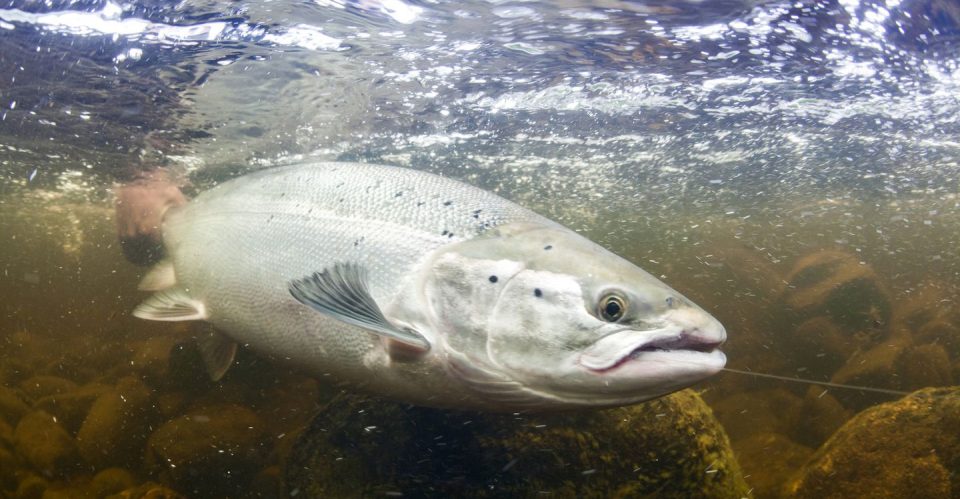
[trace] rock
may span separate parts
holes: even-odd
[[[797,313],[807,317],[820,316],[828,317],[843,330],[850,333],[850,340],[862,345],[873,344],[883,337],[891,321],[892,310],[890,292],[870,266],[862,263],[857,255],[833,250],[821,250],[805,256],[798,260],[786,278],[788,284],[783,296],[784,303]]]
[[[756,433],[759,427],[775,433],[788,434],[795,428],[801,415],[802,399],[788,390],[781,388],[735,393],[722,398],[712,403],[713,409],[731,439],[737,441],[748,437]]]
[[[908,389],[917,389],[927,387],[948,386],[953,384],[952,368],[949,356],[943,346],[936,344],[925,344],[906,348],[897,360],[897,371],[900,375],[902,386]]]
[[[36,475],[31,474],[21,480],[16,490],[15,495],[16,499],[41,499],[43,495],[49,486],[49,483],[44,479]]]
[[[0,419],[0,449],[8,448],[9,449],[13,449],[13,427],[3,419]]]
[[[278,466],[274,465],[266,468],[257,473],[252,480],[249,490],[249,495],[254,497],[263,498],[277,498],[284,497],[282,483],[282,469]]]
[[[107,496],[106,499],[185,499],[185,497],[177,492],[162,485],[152,482],[148,482],[139,486],[127,489],[117,494]]]
[[[853,359],[858,353],[875,349],[874,356],[880,352],[877,348],[888,342],[896,331],[892,328],[893,306],[888,288],[870,266],[862,263],[857,255],[833,250],[823,250],[814,252],[799,259],[785,279],[787,284],[780,298],[786,313],[776,328],[793,332],[784,336],[780,348],[783,355],[791,359],[796,367],[829,378],[846,367],[848,371],[854,371],[860,366],[861,358]]]
[[[250,479],[262,466],[265,452],[264,443],[264,423],[251,410],[235,405],[221,405],[196,409],[185,415],[166,422],[149,437],[146,455],[146,464],[164,483],[171,483],[192,496],[237,495],[245,491]]]
[[[97,496],[93,495],[90,491],[78,484],[70,483],[72,484],[54,484],[49,487],[43,492],[42,499],[97,499]]]
[[[786,491],[791,497],[822,499],[856,497],[887,498],[916,497],[955,497],[960,488],[960,387],[922,389],[900,400],[873,407],[855,416],[831,437],[787,486]]]
[[[39,376],[34,376],[22,381],[19,385],[20,391],[30,400],[36,400],[46,396],[62,394],[76,390],[77,386],[74,382],[57,376],[41,375]]]
[[[0,497],[4,497],[4,491],[10,491],[16,489],[18,482],[16,472],[19,467],[19,464],[13,454],[7,450],[0,448]]]
[[[6,420],[9,424],[14,425],[26,414],[31,410],[29,405],[25,401],[21,394],[10,388],[0,385],[0,419]]]
[[[75,466],[77,462],[77,451],[76,444],[73,439],[63,427],[57,423],[51,414],[41,411],[37,411],[24,416],[17,425],[14,434],[14,443],[17,454],[21,456],[38,471],[48,476],[63,475],[66,470]]]
[[[420,497],[533,497],[544,492],[555,497],[744,497],[748,492],[724,432],[704,402],[694,392],[686,390],[638,406],[550,415],[502,415],[458,412],[416,407],[346,394],[332,401],[299,439],[285,469],[286,494],[307,497],[380,496],[391,493],[414,493]]]
[[[783,485],[807,460],[814,453],[813,449],[796,443],[786,436],[774,433],[764,432],[754,434],[739,442],[734,446],[743,469],[745,479],[754,490],[754,497],[780,497]]]
[[[170,371],[170,365],[171,351],[178,340],[178,335],[168,334],[149,337],[134,343],[130,364],[143,379],[156,386],[162,383]]]
[[[97,468],[135,464],[141,460],[143,445],[147,438],[150,424],[153,420],[151,412],[150,390],[135,378],[130,377],[119,380],[115,388],[100,395],[92,405],[77,434],[77,442],[80,454],[87,463]]]
[[[91,493],[96,497],[100,498],[115,494],[134,487],[136,482],[132,474],[127,470],[120,468],[108,468],[96,474],[91,481],[90,486]]]
[[[92,405],[100,396],[111,389],[109,386],[97,383],[91,383],[62,394],[49,395],[38,399],[34,405],[36,409],[43,410],[57,417],[57,419],[70,433],[74,434],[78,432]]]
[[[846,409],[827,388],[816,386],[810,386],[803,401],[802,414],[792,434],[799,443],[817,448],[825,441],[852,416],[852,411]]]

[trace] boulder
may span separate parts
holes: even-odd
[[[162,425],[149,437],[146,455],[146,463],[149,469],[165,483],[169,483],[192,496],[237,495],[245,491],[252,476],[263,467],[265,450],[264,443],[264,423],[251,410],[235,405],[218,405],[193,410]]]
[[[753,496],[763,498],[780,497],[783,485],[810,457],[814,453],[814,449],[798,444],[786,436],[780,434],[767,432],[758,432],[736,443],[735,449],[742,465],[746,480],[753,489]]]
[[[141,460],[143,445],[149,433],[149,426],[152,421],[151,408],[151,391],[136,378],[129,377],[119,380],[115,388],[100,395],[92,405],[77,434],[77,442],[80,454],[87,463],[97,468],[135,464]]]
[[[956,497],[960,491],[960,387],[923,389],[897,401],[876,406],[862,412],[849,421],[826,442],[788,485],[786,491],[791,497],[825,499],[855,497],[888,498],[917,497]]]
[[[18,422],[21,417],[30,412],[30,407],[26,402],[23,396],[16,390],[0,385],[0,420],[6,420],[9,424],[14,425]]]
[[[127,470],[120,468],[108,468],[96,474],[92,479],[90,485],[90,491],[93,496],[100,498],[115,494],[134,487],[136,482],[132,474]]]
[[[19,387],[22,393],[30,400],[36,400],[46,396],[63,394],[74,390],[78,387],[74,382],[60,377],[47,375],[39,375],[31,377],[20,382]]]
[[[47,476],[63,475],[66,470],[75,466],[77,462],[77,448],[73,438],[69,434],[50,414],[42,411],[35,411],[23,417],[19,422],[14,432],[14,443],[17,454],[23,458],[39,472]]]
[[[693,497],[740,498],[749,494],[724,432],[707,405],[694,392],[687,390],[643,404],[613,409],[542,415],[498,415],[430,409],[342,394],[329,403],[298,440],[285,469],[286,494],[307,497],[380,496],[398,493],[420,497],[531,497],[546,493],[556,497]]]
[[[112,390],[109,386],[97,383],[92,383],[77,388],[69,392],[49,395],[39,398],[34,404],[34,408],[45,411],[55,416],[60,423],[72,434],[76,434],[79,430],[90,409],[95,401],[106,392]]]

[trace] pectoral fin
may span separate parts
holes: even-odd
[[[207,318],[206,306],[201,302],[192,298],[183,289],[171,289],[157,292],[133,310],[133,315],[143,319],[161,321],[176,321],[203,320]]]
[[[291,281],[288,285],[288,290],[295,299],[319,312],[347,323],[364,328],[390,339],[416,348],[424,352],[430,349],[429,341],[416,331],[396,326],[387,320],[369,291],[365,267],[351,263],[337,263],[332,267],[303,278]]]

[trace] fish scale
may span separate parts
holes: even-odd
[[[232,364],[238,344],[310,372],[396,399],[421,405],[502,411],[624,405],[666,394],[716,372],[726,360],[717,348],[726,336],[721,323],[644,270],[568,229],[496,195],[448,178],[402,168],[352,163],[308,163],[267,170],[226,182],[167,215],[162,228],[168,258],[144,278],[140,288],[157,292],[134,310],[135,316],[153,320],[205,320],[218,331],[197,335],[210,376],[217,381]]]
[[[333,373],[349,379],[362,375],[368,384],[377,375],[368,369],[381,363],[370,361],[382,348],[374,335],[307,309],[290,297],[286,283],[341,262],[357,262],[368,268],[370,292],[379,303],[392,303],[403,290],[404,275],[436,248],[478,234],[484,221],[489,227],[516,221],[552,223],[530,211],[479,189],[443,177],[396,168],[362,164],[319,163],[277,168],[232,180],[204,193],[165,220],[163,231],[180,285],[209,309],[209,321],[234,339],[274,357],[289,360],[315,373]],[[483,218],[473,216],[480,209]]]

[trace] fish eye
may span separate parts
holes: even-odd
[[[621,295],[617,293],[607,293],[598,301],[597,310],[599,317],[608,322],[617,322],[625,315],[627,308],[627,303],[625,298]]]

